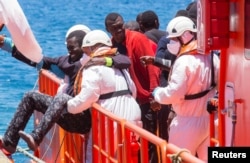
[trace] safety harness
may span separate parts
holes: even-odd
[[[209,92],[216,87],[216,84],[214,78],[214,70],[213,55],[214,55],[212,50],[211,53],[211,81],[212,79],[210,87],[207,89],[198,93],[187,95],[184,96],[184,99],[187,100],[191,100],[203,97],[204,96]],[[196,51],[197,47],[197,40],[194,40],[189,43],[189,46],[186,46],[181,49],[179,54],[180,54],[177,58],[183,55],[194,55],[198,54],[197,49]],[[172,65],[174,64],[173,62]]]
[[[132,94],[131,89],[130,91],[129,86],[126,78],[123,71],[120,69],[119,69],[126,81],[127,87],[129,89],[123,90],[121,90],[108,93],[100,95],[99,99],[101,100],[105,99],[109,99],[110,98],[124,95],[128,94]]]
[[[216,84],[214,78],[214,70],[213,57],[214,53],[213,55],[213,50],[211,53],[211,79],[212,81],[210,87],[208,89],[198,93],[189,95],[185,95],[185,98],[183,99],[187,100],[191,100],[203,97],[204,96],[209,92],[216,87]]]

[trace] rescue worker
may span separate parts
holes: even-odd
[[[218,80],[219,64],[219,60],[218,56],[211,53],[211,55],[206,55],[198,54],[197,49],[197,43],[196,36],[197,28],[193,21],[186,17],[180,16],[172,19],[167,26],[168,37],[170,42],[167,46],[168,50],[177,57],[170,71],[169,82],[166,87],[157,87],[153,92],[154,99],[161,104],[171,104],[176,114],[176,116],[171,123],[169,135],[169,143],[175,144],[179,147],[188,149],[193,155],[197,154],[200,159],[207,162],[207,150],[209,143],[209,115],[206,109],[207,100],[215,95],[215,91],[214,87]],[[143,64],[151,64],[155,62],[155,58],[149,56],[147,57],[140,57]]]
[[[68,101],[68,111],[74,114],[86,109],[92,105],[95,102],[99,103],[102,107],[106,109],[112,113],[129,121],[135,124],[141,124],[141,111],[139,106],[136,101],[136,87],[127,70],[108,67],[101,65],[99,66],[93,66],[82,71],[82,81],[83,82],[79,83],[82,89],[78,96]],[[93,58],[101,58],[116,55],[117,51],[117,48],[111,48],[112,44],[111,40],[105,32],[100,30],[94,30],[85,36],[87,37],[85,39],[84,37],[82,46],[84,52]],[[87,144],[86,159],[87,163],[93,162],[91,161],[92,155],[92,132],[90,132],[90,137]],[[117,131],[115,129],[114,133]]]

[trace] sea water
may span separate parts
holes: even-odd
[[[47,56],[56,57],[62,55],[67,54],[67,50],[65,44],[65,36],[67,29],[76,24],[84,24],[93,29],[100,29],[105,31],[104,20],[106,15],[111,12],[117,12],[121,14],[125,21],[135,20],[138,13],[147,10],[152,10],[156,12],[159,18],[161,30],[165,30],[167,24],[179,9],[185,9],[186,7],[192,0],[135,0],[67,0],[18,0],[18,1],[24,12],[35,36],[38,42],[43,50],[43,54]],[[20,100],[26,91],[37,89],[37,85],[38,73],[35,68],[30,67],[27,65],[16,60],[8,53],[0,50],[0,131],[0,135],[3,135],[13,115]],[[15,153],[13,157],[16,163],[26,163],[30,162],[30,159],[20,153]],[[32,130],[33,126],[33,119],[31,118],[25,130],[28,132]],[[10,35],[5,27],[0,33],[9,36]],[[26,144],[21,140],[18,145],[26,149]]]

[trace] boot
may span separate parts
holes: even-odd
[[[38,147],[37,143],[35,142],[33,137],[29,134],[24,132],[25,131],[20,131],[18,132],[21,138],[26,142],[28,146],[32,151],[36,151]]]

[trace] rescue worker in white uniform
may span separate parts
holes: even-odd
[[[78,95],[68,101],[67,106],[67,111],[71,113],[78,113],[91,107],[94,102],[98,103],[104,108],[116,115],[129,121],[136,123],[140,123],[141,119],[141,113],[140,108],[135,99],[136,95],[136,89],[135,85],[126,69],[118,69],[101,65],[97,65],[86,68],[80,69],[82,77],[80,85],[81,89]],[[82,47],[84,52],[91,57],[103,57],[112,55],[116,55],[117,49],[115,48],[111,48],[112,44],[110,39],[108,35],[104,32],[100,30],[93,30],[87,34],[83,40]],[[86,155],[86,162],[92,162],[92,141],[91,137],[92,133],[90,132]]]
[[[209,114],[206,109],[207,100],[215,95],[215,88],[211,89],[201,96],[194,98],[188,99],[186,95],[196,95],[209,89],[212,82],[216,85],[218,80],[219,64],[219,59],[217,55],[206,55],[198,54],[197,49],[197,44],[196,35],[197,29],[192,20],[186,17],[181,16],[172,19],[167,26],[168,38],[171,39],[167,47],[170,52],[177,55],[177,57],[170,71],[169,82],[168,87],[157,87],[153,92],[154,99],[161,104],[171,104],[177,116],[171,121],[169,136],[169,143],[175,144],[179,147],[188,149],[193,155],[197,154],[200,159],[207,162],[207,151],[209,144]],[[152,58],[143,57],[145,58],[141,58],[142,63],[147,64],[152,63]],[[213,65],[214,69],[210,69]]]

